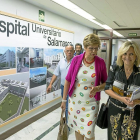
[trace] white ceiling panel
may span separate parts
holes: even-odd
[[[140,27],[140,17],[139,19],[140,11],[140,0],[132,0],[134,1],[129,0],[125,0],[126,6],[127,4],[128,9],[131,14],[132,18],[135,23],[136,26],[134,27]]]
[[[127,6],[128,4],[123,0],[116,0],[118,1],[114,0],[107,0],[108,2],[115,12],[119,17],[120,20],[114,19],[115,21],[119,23],[120,22],[123,26],[123,22],[127,27],[126,28],[132,27],[130,28],[135,27],[136,27],[136,25],[132,17],[132,15],[130,11]]]

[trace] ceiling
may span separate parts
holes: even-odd
[[[97,20],[97,21],[101,21],[107,25],[114,29],[125,28],[140,28],[140,20],[139,16],[140,10],[140,0],[69,0],[90,14],[94,16]],[[42,8],[42,9],[50,11],[57,14],[74,21],[91,28],[94,29],[103,29],[103,28],[84,18],[65,8],[55,3],[50,0],[22,0],[28,2],[34,5]],[[140,36],[140,30],[136,30],[132,31],[117,31],[120,33],[124,36],[128,36],[128,33],[137,33],[137,36]],[[114,23],[114,21],[121,26],[122,27],[120,27]]]

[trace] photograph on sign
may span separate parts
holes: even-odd
[[[32,88],[43,85],[46,85],[46,81],[47,69],[46,67],[40,67],[42,68],[38,68],[30,69],[30,88]]]
[[[52,49],[48,48],[44,49],[44,66],[47,67],[47,77],[46,82],[48,87],[50,83],[53,75],[53,73],[57,66],[59,62],[63,57],[63,49],[54,49]],[[57,90],[60,89],[60,80],[61,82],[60,76],[57,76],[57,78],[53,84],[52,86],[52,90],[51,90],[52,92]]]
[[[17,71],[18,73],[23,72],[28,72],[29,70],[29,48],[23,47],[17,47]]]
[[[30,48],[30,68],[43,67],[43,48]]]
[[[29,73],[22,73],[24,74],[19,74],[4,76],[0,77],[0,124],[1,124],[22,114],[28,111],[29,111],[29,78]]]
[[[30,89],[30,110],[43,104],[46,103],[47,99],[46,98],[46,85],[44,85]]]
[[[16,68],[16,56],[15,55],[16,51],[16,47],[8,47],[0,46],[0,70],[3,70]]]

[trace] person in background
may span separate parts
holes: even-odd
[[[79,55],[83,53],[82,50],[82,44],[78,43],[76,43],[75,46],[75,51],[74,55],[77,56],[75,55]]]
[[[98,109],[99,111],[100,91],[105,88],[105,83],[107,78],[106,67],[104,60],[96,55],[98,50],[100,47],[100,41],[98,36],[94,34],[90,34],[85,37],[83,41],[84,47],[85,52],[82,54],[74,57],[71,63],[68,73],[66,77],[64,88],[63,98],[61,106],[61,107],[64,111],[66,107],[65,101],[66,103],[67,98],[66,98],[68,93],[69,95],[69,104],[68,111],[69,109],[68,116],[68,123],[69,127],[73,129],[75,133],[76,140],[84,140],[84,136],[87,140],[95,140],[95,136],[94,132],[95,128],[95,124],[97,119]]]
[[[71,46],[66,46],[64,51],[66,56],[66,58],[61,59],[58,64],[54,72],[50,83],[47,89],[47,93],[51,92],[52,86],[52,85],[56,79],[58,77],[56,76],[61,76],[61,95],[63,98],[63,93],[65,78],[67,74],[68,70],[70,66],[70,64],[72,60],[74,53],[74,49],[73,45],[69,45]],[[66,110],[66,119],[67,121],[68,111],[68,97],[67,95]]]
[[[113,65],[116,65],[117,57],[118,56],[115,56],[113,61]]]
[[[130,100],[133,91],[140,87],[140,68],[138,67],[140,64],[140,51],[139,47],[135,42],[131,41],[126,41],[128,42],[123,43],[121,47],[118,52],[116,64],[118,65],[112,65],[109,72],[107,81],[106,82],[105,91],[110,97],[110,101],[108,111],[108,140],[138,140],[138,132],[140,124],[140,100],[138,99],[131,101]],[[134,109],[128,109],[127,106],[134,107]]]

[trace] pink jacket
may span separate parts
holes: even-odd
[[[76,77],[79,70],[80,66],[82,63],[84,55],[84,52],[83,54],[76,56],[73,58],[70,66],[69,70],[65,79],[69,82],[71,83],[70,86],[69,91],[68,93],[70,97],[72,96],[74,88],[75,82]],[[103,59],[97,56],[95,56],[95,71],[96,75],[95,86],[101,85],[99,84],[102,83],[106,82],[107,78],[106,66],[105,63]],[[98,101],[100,100],[100,92],[97,92],[95,96],[94,96],[97,102]]]

